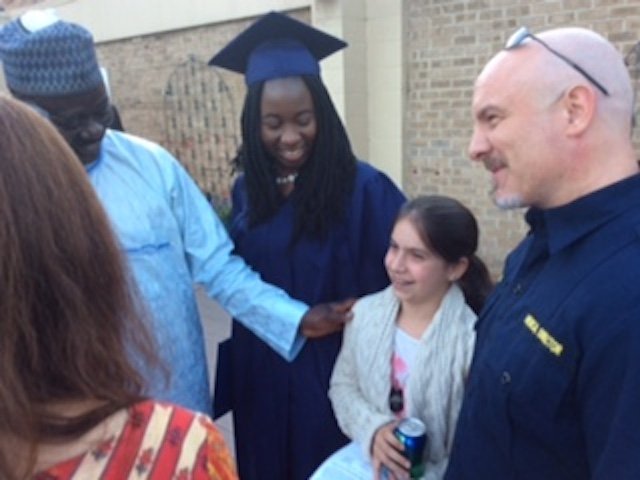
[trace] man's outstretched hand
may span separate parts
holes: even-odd
[[[309,338],[316,338],[325,336],[343,329],[345,323],[351,320],[353,316],[351,309],[356,300],[354,297],[340,302],[336,302],[319,304],[309,309],[305,314],[302,319],[300,330],[303,335]]]

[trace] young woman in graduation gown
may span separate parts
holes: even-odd
[[[383,263],[393,222],[405,197],[385,174],[355,157],[345,130],[319,74],[319,59],[345,46],[344,42],[281,14],[269,13],[251,26],[212,59],[211,63],[244,73],[248,88],[242,116],[242,149],[238,160],[243,173],[233,186],[233,213],[230,229],[239,255],[267,281],[284,289],[288,294],[309,304],[334,301],[361,296],[384,288],[389,282]],[[232,388],[236,451],[240,476],[243,480],[260,479],[307,479],[324,458],[348,441],[337,425],[327,394],[330,376],[341,342],[341,332],[305,341],[296,357],[290,363],[278,356],[241,324],[234,322],[232,337]]]

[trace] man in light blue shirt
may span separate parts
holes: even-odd
[[[232,254],[234,248],[225,228],[191,178],[174,157],[157,144],[107,128],[111,121],[112,111],[96,58],[92,35],[83,28],[40,12],[30,12],[0,29],[0,53],[8,86],[14,96],[32,105],[47,116],[58,129],[84,165],[126,254],[138,288],[146,302],[161,357],[171,373],[170,384],[164,385],[158,373],[140,366],[149,381],[149,395],[210,413],[211,403],[204,341],[192,284],[198,283],[235,318],[243,323],[286,359],[292,360],[301,347],[305,336],[320,336],[338,330],[349,316],[350,302],[311,308],[288,297],[284,291],[265,283],[238,257]]]

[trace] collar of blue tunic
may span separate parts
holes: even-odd
[[[525,219],[531,228],[531,232],[535,235],[539,232],[546,232],[550,254],[556,253],[629,209],[640,209],[640,173],[580,198],[568,204],[555,208],[543,210],[533,207],[528,210]]]

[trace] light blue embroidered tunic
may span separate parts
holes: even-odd
[[[159,145],[124,133],[108,130],[103,140],[99,159],[87,167],[88,175],[109,217],[130,264],[134,277],[151,314],[152,330],[156,337],[161,357],[171,372],[170,384],[164,387],[158,380],[157,373],[146,372],[150,384],[149,395],[176,403],[189,408],[210,413],[211,403],[204,341],[194,293],[194,283],[202,284],[210,296],[287,360],[294,358],[302,346],[303,340],[298,333],[299,322],[308,307],[303,303],[290,299],[284,291],[264,283],[239,257],[232,255],[233,245],[224,226],[190,177],[174,157]]]

